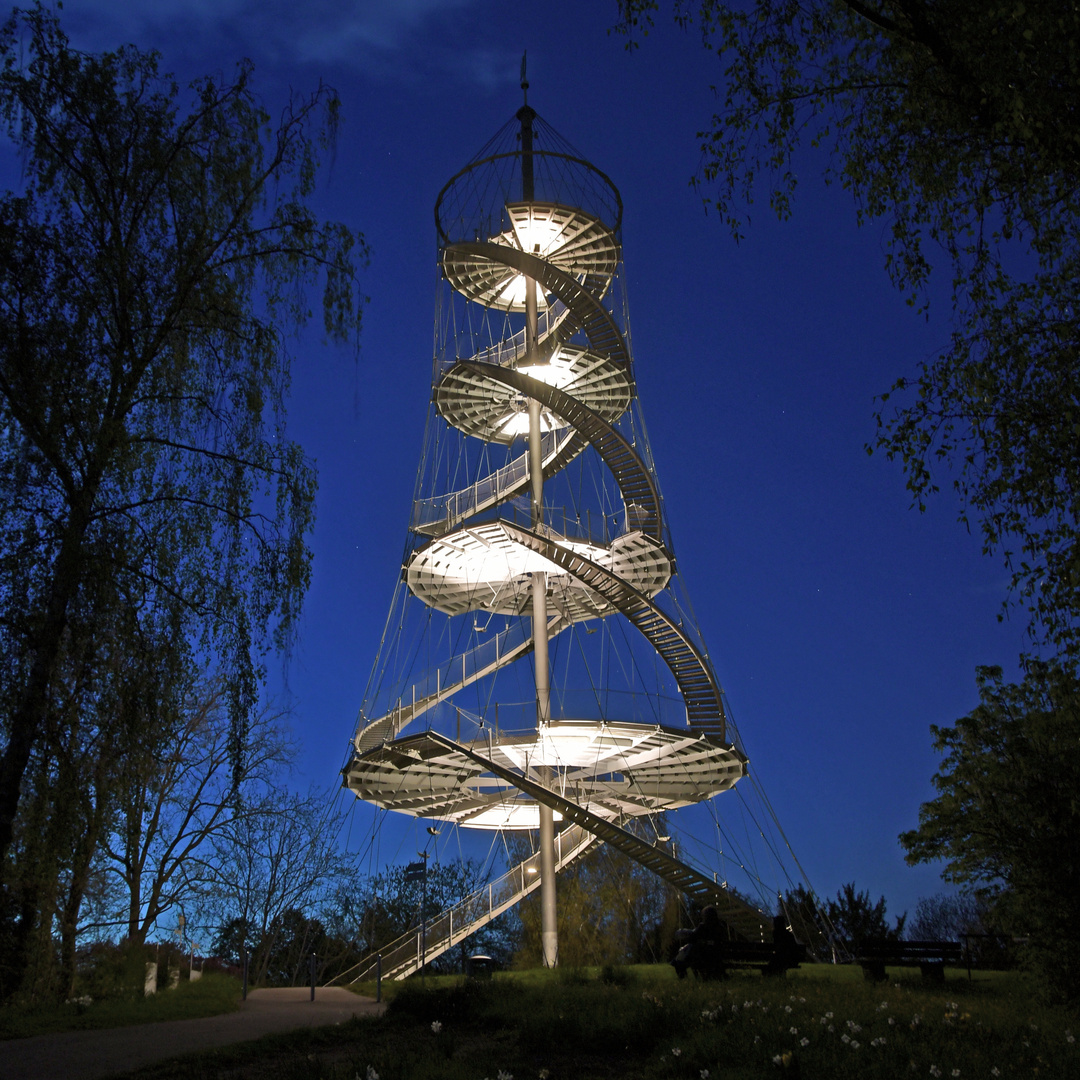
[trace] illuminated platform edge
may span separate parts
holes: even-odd
[[[405,579],[411,591],[427,605],[452,615],[479,609],[506,615],[521,614],[530,604],[531,574],[546,572],[551,607],[571,622],[613,614],[617,609],[600,594],[551,561],[520,543],[516,531],[496,521],[467,527],[431,541],[412,555],[405,568]],[[598,545],[551,535],[561,547],[581,555],[614,574],[639,593],[650,598],[664,588],[672,574],[671,560],[663,545],[638,530],[619,535],[610,545]]]
[[[557,791],[608,821],[672,810],[708,799],[731,787],[746,773],[747,759],[737,747],[689,731],[627,722],[556,721],[534,732],[501,734],[461,744],[422,732],[355,753],[343,771],[346,786],[362,799],[386,809],[475,828],[536,829],[539,815],[537,802],[483,768],[461,751],[471,748],[500,766],[537,779],[535,769],[554,776]]]

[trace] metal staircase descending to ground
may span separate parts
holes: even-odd
[[[426,923],[426,928],[413,929],[364,958],[359,964],[335,977],[327,985],[341,982],[350,984],[373,980],[381,963],[381,978],[401,980],[419,970],[423,962],[429,963],[492,921],[539,887],[539,853],[534,853],[518,865]],[[598,841],[594,835],[576,825],[570,825],[556,837],[557,869],[562,869],[587,852]]]

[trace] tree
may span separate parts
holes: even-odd
[[[921,897],[916,904],[915,915],[907,929],[909,937],[914,940],[939,940],[962,941],[967,934],[985,934],[988,911],[985,904],[972,894],[954,894],[938,893],[928,897]]]
[[[668,961],[673,932],[679,927],[682,899],[676,890],[657,875],[621,853],[601,844],[563,869],[557,877],[557,909],[559,966],[573,967]],[[515,963],[526,968],[541,965],[541,917],[538,892],[518,904],[521,932]],[[655,837],[657,830],[667,828],[663,818],[659,815],[647,825],[637,820],[629,822],[630,829]],[[519,851],[522,858],[535,848]]]
[[[24,981],[30,1001],[55,994],[70,998],[74,986],[77,938],[82,928],[81,910],[88,891],[100,903],[103,883],[100,877],[99,847],[112,824],[115,780],[123,762],[135,750],[125,736],[131,728],[130,717],[141,709],[150,670],[158,680],[164,673],[131,654],[131,638],[118,648],[118,637],[101,621],[95,634],[71,633],[54,678],[46,727],[37,744],[27,775],[27,789],[17,823],[12,859],[4,874],[4,901],[22,918],[19,928],[4,919],[0,951],[0,999]],[[33,968],[23,980],[21,960],[29,960]],[[54,935],[60,939],[59,955],[54,947]]]
[[[898,942],[902,939],[906,913],[897,917],[895,925],[890,928],[886,914],[886,900],[882,895],[876,903],[872,902],[868,890],[856,892],[855,883],[846,883],[839,890],[835,901],[829,900],[826,905],[828,921],[851,951],[856,951],[860,942],[872,940]]]
[[[290,758],[279,715],[266,708],[257,713],[249,727],[250,749],[241,759],[239,774],[230,761],[231,738],[223,686],[217,680],[191,687],[177,715],[158,715],[156,724],[141,727],[141,745],[125,754],[115,782],[115,813],[110,834],[102,840],[101,851],[106,871],[117,877],[125,902],[121,918],[126,938],[141,944],[158,919],[186,903],[194,907],[199,891],[214,874],[208,866],[216,840],[234,832],[246,818],[281,814],[274,797],[279,789],[279,774]]]
[[[260,804],[233,816],[211,839],[212,854],[201,860],[201,924],[220,927],[218,945],[244,945],[252,955],[251,976],[254,982],[266,984],[275,963],[274,980],[287,978],[281,965],[298,956],[289,937],[298,927],[322,940],[325,931],[317,916],[339,889],[356,879],[355,858],[339,848],[338,837],[345,813],[332,807],[330,794],[314,787],[306,796],[271,790],[260,793]],[[300,944],[309,953],[311,940]]]
[[[53,705],[65,656],[101,630],[169,643],[166,668],[216,666],[227,692],[234,768],[241,770],[266,649],[289,641],[309,578],[315,468],[287,436],[284,413],[290,373],[289,331],[307,321],[306,287],[323,280],[323,326],[331,340],[353,340],[360,324],[355,264],[365,256],[362,239],[340,224],[320,222],[309,206],[320,152],[337,128],[338,98],[326,87],[289,104],[275,128],[252,93],[250,66],[240,66],[233,82],[206,77],[184,92],[158,69],[158,57],[130,47],[90,56],[71,49],[54,13],[39,6],[14,13],[0,31],[0,114],[22,157],[23,189],[0,196],[0,697],[0,864],[5,873],[28,768],[56,714]],[[37,904],[24,889],[18,917],[5,894],[0,923],[25,926]]]
[[[933,781],[939,795],[920,807],[918,827],[899,836],[909,863],[945,861],[944,878],[993,901],[995,917],[1005,929],[1030,938],[1030,960],[1050,986],[1074,999],[1080,996],[1080,857],[1075,839],[1080,833],[1080,679],[1056,664],[1031,662],[1021,684],[1005,684],[1000,667],[978,669],[979,706],[950,727],[932,726],[935,749],[945,757]]]
[[[942,261],[952,281],[953,329],[949,346],[879,398],[877,448],[901,462],[918,506],[948,477],[960,498],[960,520],[977,522],[986,552],[1000,555],[1011,572],[1011,597],[1027,609],[1030,634],[1036,643],[1048,643],[1075,663],[1080,659],[1080,403],[1076,358],[1080,329],[1080,137],[1077,69],[1080,64],[1080,3],[1054,0],[1001,4],[979,0],[760,0],[738,5],[712,0],[675,0],[671,6],[684,24],[696,19],[706,44],[724,63],[719,110],[702,138],[701,186],[738,239],[749,207],[762,183],[778,216],[789,215],[796,186],[795,152],[804,142],[829,152],[824,174],[852,192],[859,222],[877,219],[888,224],[887,271],[912,303],[925,303],[933,262]],[[656,0],[620,0],[621,28],[631,36],[647,29]]]

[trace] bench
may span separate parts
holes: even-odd
[[[886,966],[919,967],[923,980],[944,983],[944,966],[960,966],[966,963],[967,952],[960,943],[949,941],[907,941],[893,942],[877,940],[861,942],[856,952],[856,961],[862,966],[865,980],[878,982],[886,980]],[[970,963],[967,970],[970,978]]]
[[[680,950],[673,963],[679,978],[684,978],[687,971],[693,971],[700,980],[725,979],[729,971],[739,969],[758,970],[765,976],[783,975],[807,959],[806,947],[789,935],[775,942],[697,941]]]

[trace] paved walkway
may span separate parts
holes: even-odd
[[[179,1055],[259,1038],[266,1034],[299,1028],[337,1024],[354,1016],[381,1015],[384,1005],[337,987],[317,989],[314,1003],[310,999],[310,988],[260,989],[251,991],[239,1011],[207,1018],[169,1021],[111,1029],[69,1032],[0,1042],[0,1080],[95,1080]]]

